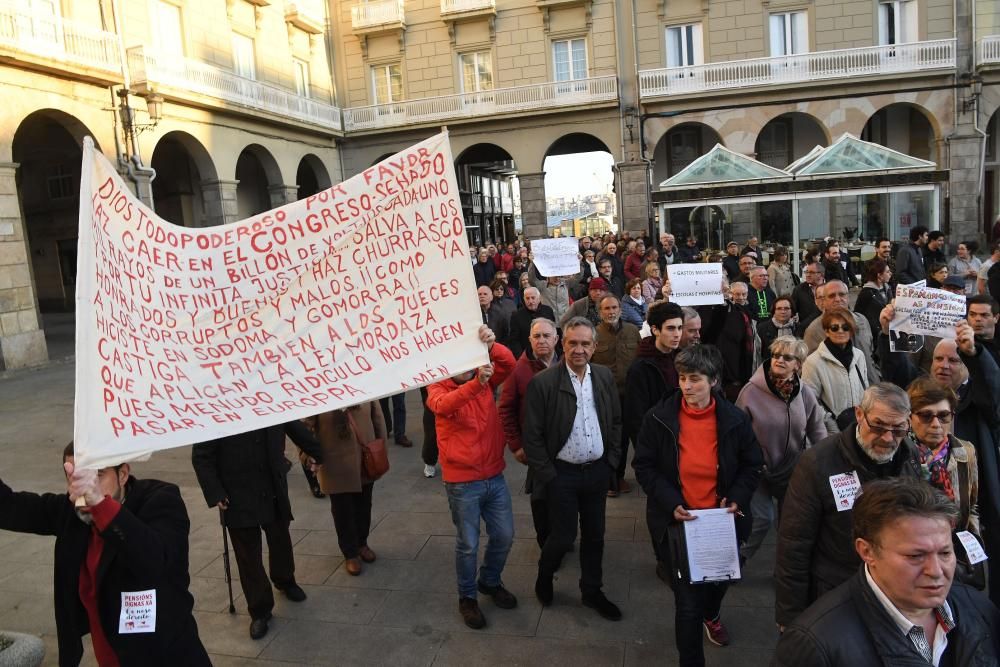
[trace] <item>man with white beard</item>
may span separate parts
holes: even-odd
[[[776,603],[774,608],[779,629],[789,624],[816,599],[856,575],[861,561],[854,548],[852,508],[863,484],[876,479],[921,476],[914,446],[906,436],[909,429],[910,408],[908,395],[898,386],[884,382],[872,385],[864,393],[860,405],[855,408],[856,424],[823,440],[802,454],[790,480],[779,527],[775,573]]]

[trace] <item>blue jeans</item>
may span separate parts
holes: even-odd
[[[482,566],[479,570],[479,581],[490,588],[501,584],[501,575],[513,542],[514,528],[511,498],[505,479],[501,473],[489,479],[477,481],[445,484],[453,521],[457,531],[456,540],[456,567],[459,597],[477,599],[477,564],[480,529],[480,520],[484,521],[489,538]]]

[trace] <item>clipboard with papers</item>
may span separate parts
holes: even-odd
[[[735,526],[735,515],[725,508],[704,510],[688,510],[697,519],[684,522],[684,535],[690,580],[692,584],[735,581],[741,578],[738,545]]]

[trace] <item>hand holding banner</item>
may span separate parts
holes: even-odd
[[[955,324],[966,317],[966,298],[964,294],[953,294],[945,290],[907,285],[897,285],[896,298],[893,303],[895,313],[890,325],[890,331],[899,331],[915,334],[931,335],[941,338],[956,338]]]
[[[535,267],[540,275],[544,277],[563,276],[572,276],[580,272],[579,249],[579,242],[574,236],[549,239],[539,239],[531,241],[531,250]]]
[[[81,184],[77,295],[75,442],[77,466],[98,468],[136,458],[151,451],[213,439],[336,409],[430,383],[488,363],[488,355],[477,334],[481,321],[447,133],[441,133],[377,164],[345,182],[286,206],[220,227],[189,229],[166,223],[134,197],[110,163],[86,139]]]
[[[725,303],[722,291],[723,268],[721,263],[704,264],[700,263],[692,264],[672,264],[667,266],[672,293],[670,297],[670,301],[682,306],[712,305]]]

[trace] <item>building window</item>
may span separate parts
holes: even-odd
[[[682,127],[672,130],[668,135],[668,176],[672,176],[682,170],[703,154],[701,129],[697,127]]]
[[[580,37],[579,39],[563,40],[553,42],[553,57],[555,77],[555,81],[571,81],[587,78],[586,40]]]
[[[238,33],[233,33],[232,36],[233,60],[234,60],[233,68],[236,73],[243,78],[252,79],[256,79],[255,62],[255,52],[253,39]]]
[[[67,164],[56,164],[49,167],[46,179],[48,196],[50,200],[55,200],[68,199],[73,197],[78,193],[78,189],[74,185],[74,171]]]
[[[700,24],[673,26],[666,28],[666,66],[669,68],[691,66],[703,64],[702,28]]]
[[[181,14],[180,7],[164,0],[154,0],[151,7],[152,44],[155,51],[162,55],[183,57],[184,53]]]
[[[884,45],[892,45],[913,42],[917,41],[917,2],[913,0],[893,0],[889,2],[883,2],[879,4],[879,44]]]
[[[293,58],[293,65],[295,80],[296,93],[301,97],[310,98],[310,72],[309,63],[304,60],[297,58]]]
[[[459,55],[462,81],[462,92],[469,93],[493,89],[492,59],[489,51],[476,52]]]
[[[775,57],[806,53],[808,49],[808,32],[806,16],[806,12],[790,12],[786,13],[771,14],[769,18],[770,44],[770,56]]]
[[[394,63],[372,67],[374,104],[384,104],[401,101],[403,97],[401,68],[399,63]]]

